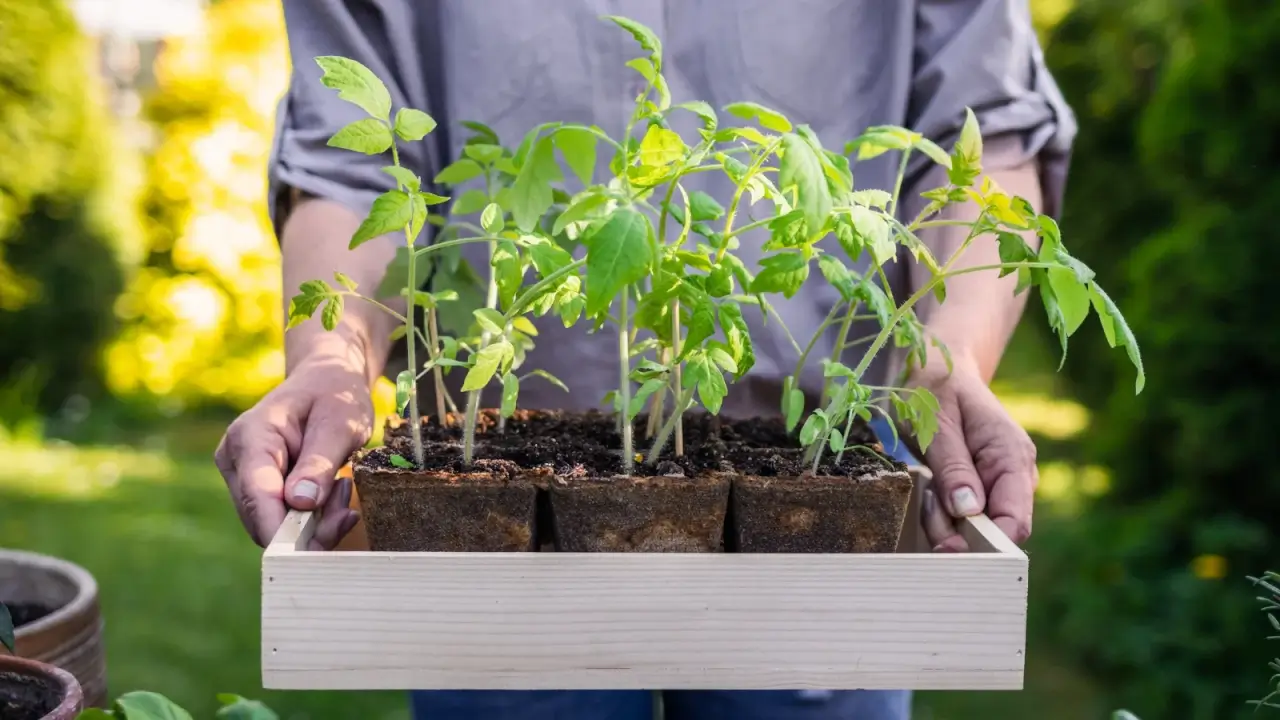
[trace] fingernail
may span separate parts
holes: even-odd
[[[961,487],[954,491],[951,497],[953,507],[956,513],[962,516],[969,516],[978,514],[981,510],[981,508],[974,492],[968,487]]]
[[[319,487],[315,482],[308,480],[303,480],[295,485],[292,497],[296,500],[316,500],[319,492]]]
[[[342,522],[339,531],[339,538],[346,536],[355,526],[359,520],[359,515],[352,511]]]
[[[924,493],[923,503],[924,501],[924,510],[927,515],[932,515],[936,512],[937,506],[937,502],[936,497],[932,491],[926,490]]]

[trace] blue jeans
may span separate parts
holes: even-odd
[[[904,690],[857,691],[665,691],[662,698],[665,720],[909,720],[912,692]],[[652,720],[654,709],[653,694],[647,691],[566,691],[414,691],[411,695],[413,720]],[[877,417],[872,424],[888,453],[896,459],[913,464],[919,463],[902,444],[893,445],[893,436],[883,418]]]

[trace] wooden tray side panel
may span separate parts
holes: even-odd
[[[263,555],[263,687],[276,689],[1021,689],[1024,664],[1027,558],[1019,553],[832,555],[289,552],[295,541]]]

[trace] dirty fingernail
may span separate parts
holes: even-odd
[[[308,480],[304,480],[295,485],[293,493],[294,499],[316,500],[318,496],[319,488],[315,482]]]
[[[975,494],[969,487],[962,487],[954,491],[951,497],[953,507],[956,513],[963,516],[977,515],[981,509]]]
[[[923,498],[924,506],[924,510],[927,515],[931,515],[935,513],[937,508],[937,504],[936,497],[933,492],[926,490]]]

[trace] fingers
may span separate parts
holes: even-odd
[[[324,507],[319,524],[309,545],[310,550],[331,550],[352,530],[359,518],[358,513],[349,509],[352,493],[352,481],[345,478],[337,482]]]
[[[964,552],[968,550],[967,543],[957,530],[953,519],[937,500],[937,496],[930,488],[923,492],[922,505],[922,522],[926,535],[934,552]]]
[[[934,489],[943,508],[953,517],[966,517],[982,513],[986,503],[986,498],[982,478],[974,464],[973,457],[964,432],[957,402],[953,399],[942,405],[938,418],[939,430],[929,447],[925,459],[934,476]]]
[[[242,523],[257,545],[266,547],[285,518],[282,492],[283,482],[282,471],[287,456],[285,444],[279,436],[271,432],[252,433],[247,437],[234,423],[215,451],[215,462],[224,478]]]
[[[1031,533],[1035,490],[1038,484],[1035,445],[1023,431],[1010,421],[1004,436],[1009,439],[1002,447],[983,452],[979,459],[979,465],[985,468],[988,454],[992,455],[994,481],[989,492],[986,514],[1014,542],[1020,544],[1026,541]]]
[[[322,507],[331,496],[337,470],[344,464],[353,451],[367,441],[367,430],[354,426],[349,413],[333,412],[318,404],[307,417],[306,430],[301,449],[296,461],[284,484],[284,495],[290,507],[302,510],[312,510]]]

